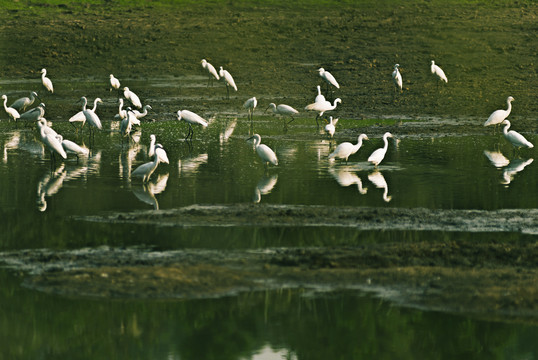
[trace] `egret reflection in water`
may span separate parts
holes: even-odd
[[[484,154],[488,159],[491,163],[491,164],[497,168],[501,168],[506,166],[510,163],[509,159],[504,156],[500,151],[492,151],[484,150]]]
[[[38,184],[37,189],[37,207],[39,211],[44,212],[47,208],[47,204],[46,197],[50,197],[58,192],[62,188],[64,180],[67,175],[67,171],[65,169],[65,165],[63,162],[60,166],[53,171],[48,171],[41,179]]]
[[[385,202],[389,202],[392,200],[392,196],[388,196],[388,185],[382,173],[377,170],[368,175],[369,182],[370,180],[377,188],[381,188],[384,190],[383,195],[383,199]]]
[[[503,173],[502,177],[501,184],[507,185],[512,182],[516,174],[524,170],[524,168],[531,164],[533,161],[532,157],[526,160],[522,159],[517,159],[513,160],[510,164],[503,169]]]
[[[208,162],[208,153],[200,154],[198,156],[189,158],[188,159],[178,160],[178,170],[179,176],[185,175],[190,173],[194,173],[198,171],[199,166]]]
[[[169,177],[169,173],[164,174],[160,174],[155,178],[146,183],[131,184],[131,189],[133,193],[137,198],[143,202],[153,206],[155,210],[159,210],[159,205],[158,201],[155,196],[156,195],[162,193],[166,189],[167,183]]]
[[[228,141],[228,140],[233,133],[237,124],[237,119],[233,119],[229,124],[227,124],[223,131],[219,134],[219,141],[221,145]]]
[[[337,168],[333,167],[329,167],[329,172],[334,178],[340,186],[345,187],[351,186],[356,184],[358,190],[360,194],[366,194],[368,189],[363,186],[361,178],[355,173],[351,171],[351,169],[347,167],[341,167]]]
[[[269,176],[265,175],[261,178],[256,186],[253,199],[253,202],[258,203],[261,201],[261,195],[266,195],[270,193],[272,191],[276,184],[278,179],[278,174],[274,174]]]
[[[19,147],[21,134],[20,135],[20,131],[16,131],[12,132],[10,137],[4,142],[3,157],[3,162],[7,164],[8,156],[8,150],[15,150]]]

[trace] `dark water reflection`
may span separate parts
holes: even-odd
[[[471,321],[463,317],[394,307],[382,300],[359,296],[351,292],[341,293],[321,293],[286,290],[242,294],[238,296],[215,299],[181,301],[91,300],[63,298],[26,290],[10,275],[0,273],[2,281],[2,316],[0,321],[1,357],[9,359],[49,358],[122,359],[129,358],[152,359],[328,359],[370,359],[375,358],[400,359],[463,358],[467,359],[518,358],[531,358],[538,350],[535,340],[537,326],[477,321]]]

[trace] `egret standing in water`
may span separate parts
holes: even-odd
[[[155,154],[155,150],[156,136],[153,134],[151,134],[150,137],[150,144],[148,147],[148,154],[147,154],[149,158],[152,158]]]
[[[247,109],[248,113],[248,120],[249,118],[252,122],[253,117],[253,113],[257,105],[257,101],[256,97],[252,97],[245,101],[243,107]]]
[[[86,120],[86,116],[84,113],[85,108],[87,105],[87,100],[85,97],[81,97],[80,101],[78,102],[83,102],[83,106],[81,111],[72,116],[69,120],[70,123],[74,126],[76,125],[73,123],[80,122],[81,124],[81,128],[80,126],[81,130],[85,124]],[[97,107],[97,103],[101,101],[100,97],[94,100],[94,104],[92,110],[94,113]]]
[[[270,107],[274,114],[285,116],[289,116],[292,118],[291,119],[288,123],[288,124],[294,121],[293,115],[298,113],[298,111],[292,107],[288,105],[284,104],[279,104],[278,106],[274,103],[270,103],[268,107],[265,111],[266,112]]]
[[[393,136],[390,132],[386,132],[383,136],[384,145],[383,147],[376,150],[370,155],[367,161],[373,163],[376,168],[381,162],[384,158],[388,148],[388,138]]]
[[[56,137],[57,139],[61,144],[65,152],[68,153],[75,154],[78,160],[78,156],[81,155],[85,156],[89,154],[89,150],[80,146],[74,142],[66,139],[63,139],[63,136],[58,134]]]
[[[154,160],[141,165],[134,170],[131,174],[131,178],[140,178],[144,184],[145,183],[148,182],[150,177],[156,169],[159,163],[162,162],[168,164],[169,162],[166,152],[161,144],[155,144],[155,153]]]
[[[36,98],[39,98],[38,94],[34,91],[32,91],[29,97],[23,97],[18,99],[12,103],[10,107],[15,109],[20,112],[26,111],[26,110],[29,106],[33,104]]]
[[[47,90],[48,91],[51,93],[53,93],[53,86],[52,81],[48,78],[46,77],[47,71],[44,67],[41,71],[41,73],[42,83]]]
[[[194,124],[198,124],[205,128],[208,126],[208,122],[200,116],[188,110],[181,110],[177,111],[177,118],[180,122],[182,120],[186,122],[189,126],[189,131],[185,139],[186,140],[190,137],[192,141],[192,139],[194,132],[192,126]]]
[[[137,108],[142,108],[142,104],[138,96],[127,87],[124,87],[124,97],[131,102],[132,105]]]
[[[326,82],[327,86],[327,96],[329,92],[329,86],[331,85],[339,89],[341,87],[340,86],[333,75],[329,72],[324,69],[324,68],[321,67],[318,69],[320,77]]]
[[[19,112],[15,109],[7,106],[7,95],[2,95],[2,99],[4,100],[4,108],[9,117],[15,121],[20,118],[20,116]]]
[[[41,102],[38,106],[25,112],[25,113],[21,114],[19,120],[23,120],[25,121],[32,122],[32,123],[45,116],[45,104]]]
[[[325,102],[326,100],[325,96],[321,93],[321,86],[319,85],[317,85],[317,91],[318,93],[315,99],[315,102]]]
[[[334,100],[333,104],[332,105],[329,101],[319,102],[315,102],[306,106],[305,110],[311,111],[315,111],[319,114],[316,117],[316,122],[319,126],[318,118],[322,117],[325,112],[330,111],[336,109],[337,105],[342,102],[340,98],[338,98]]]
[[[535,146],[527,140],[524,136],[513,130],[507,130],[510,128],[511,124],[508,120],[504,120],[503,123],[505,126],[503,129],[503,133],[506,139],[517,149],[522,148],[520,147],[528,148],[532,148]]]
[[[369,140],[366,134],[360,134],[356,146],[349,142],[344,142],[338,145],[334,151],[328,156],[329,160],[335,158],[343,159],[347,162],[349,157],[357,152],[361,148],[363,140]]]
[[[144,117],[148,114],[148,109],[150,109],[151,111],[152,107],[148,104],[147,104],[142,107],[143,112],[141,112],[135,109],[133,110],[132,111],[136,118],[136,119],[140,119]],[[140,125],[139,123],[136,125]]]
[[[331,115],[329,118],[329,124],[326,125],[324,131],[328,134],[330,138],[333,138],[335,131],[335,126],[337,123],[339,119],[333,119],[333,117]]]
[[[269,163],[276,166],[278,165],[278,160],[276,155],[272,149],[266,145],[261,143],[261,137],[259,134],[255,134],[246,141],[254,139],[254,145],[257,153],[260,158],[264,164],[265,167],[267,167]]]
[[[233,78],[230,73],[221,66],[219,72],[220,77],[223,79],[226,85],[227,95],[227,99],[229,99],[229,87],[231,87],[236,91],[238,90]]]
[[[39,129],[41,141],[49,148],[51,155],[51,161],[54,161],[54,154],[56,153],[60,155],[63,159],[67,159],[67,155],[61,143],[57,138],[58,134],[53,130],[46,125],[46,121],[39,120],[37,124]]]
[[[394,69],[392,73],[392,77],[395,87],[395,89],[400,91],[401,92],[403,87],[403,83],[401,74],[399,71],[399,64],[395,64],[394,67]]]
[[[202,59],[201,62],[203,68],[207,71],[208,75],[208,79],[207,88],[211,82],[211,85],[214,77],[217,80],[219,80],[219,76],[214,66],[210,63],[205,60],[207,59]]]
[[[494,129],[506,119],[510,114],[512,107],[511,103],[515,99],[511,96],[509,96],[506,101],[507,101],[507,109],[505,110],[501,109],[497,110],[492,113],[484,124],[484,126],[488,126],[493,125],[496,127]]]
[[[439,81],[443,81],[447,84],[448,80],[444,72],[440,67],[435,64],[434,60],[432,60],[431,63],[431,73],[435,75],[438,79]]]

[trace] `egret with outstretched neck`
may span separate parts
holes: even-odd
[[[149,179],[154,172],[158,166],[160,162],[164,162],[164,163],[168,164],[169,162],[166,152],[160,143],[155,146],[155,153],[154,160],[141,165],[134,170],[131,174],[131,178],[140,178],[144,184],[149,181]]]
[[[315,111],[318,113],[316,117],[316,122],[319,126],[318,118],[322,117],[325,112],[335,110],[339,102],[340,103],[343,101],[339,98],[335,99],[332,105],[329,101],[321,102],[315,102],[306,106],[305,110],[311,111]]]
[[[15,121],[20,118],[20,116],[19,112],[15,109],[7,106],[7,95],[2,95],[2,99],[4,100],[4,108],[9,117]]]
[[[84,113],[85,108],[87,105],[87,99],[84,97],[80,97],[82,98],[78,101],[83,103],[83,105],[82,110],[77,113],[70,118],[69,121],[75,127],[74,123],[79,122],[81,123],[81,128],[85,125],[86,119],[86,117]],[[99,97],[94,100],[94,104],[92,110],[94,113],[98,105],[96,104],[100,101],[101,101]],[[86,103],[83,102],[85,101]]]
[[[137,110],[136,109],[132,110],[134,115],[136,118],[136,119],[140,119],[144,117],[148,114],[148,109],[152,109],[151,105],[147,104],[148,105],[144,105],[142,110],[144,111],[142,112],[141,112]],[[139,123],[138,124],[139,126]]]
[[[210,63],[205,60],[207,59],[202,59],[201,62],[203,68],[207,71],[208,75],[208,79],[207,88],[211,82],[211,85],[214,77],[217,80],[219,80],[219,76],[214,66]]]
[[[508,120],[504,120],[503,123],[505,126],[503,129],[503,133],[506,139],[517,149],[519,149],[523,147],[526,148],[533,148],[534,146],[532,143],[527,140],[524,136],[517,132],[513,130],[508,131],[511,125],[511,124]]]
[[[194,131],[191,125],[196,124],[200,125],[204,128],[208,127],[208,122],[200,116],[197,114],[188,110],[178,110],[177,113],[177,120],[181,121],[182,120],[186,122],[189,126],[189,131],[185,139],[186,140],[190,137],[191,141],[194,133]]]
[[[10,107],[15,109],[20,112],[22,111],[26,111],[26,110],[29,106],[33,104],[36,98],[39,98],[38,94],[34,91],[32,91],[29,97],[23,97],[18,99],[12,103]]]
[[[274,103],[270,103],[265,112],[266,112],[270,107],[273,112],[275,115],[289,116],[292,118],[291,119],[288,123],[288,124],[294,121],[293,115],[298,113],[298,111],[292,107],[288,105],[284,104],[279,104],[278,106]]]
[[[349,142],[344,142],[338,145],[334,151],[328,156],[329,160],[335,158],[343,159],[347,162],[349,157],[357,152],[362,146],[363,140],[369,140],[366,134],[360,134],[358,137],[358,142],[354,145]]]
[[[393,136],[390,132],[386,132],[383,136],[384,145],[383,147],[376,150],[370,155],[367,161],[373,163],[376,168],[382,160],[383,160],[388,149],[388,138]]]
[[[278,160],[276,155],[274,151],[268,146],[264,144],[261,144],[261,137],[259,134],[255,134],[246,141],[254,139],[254,143],[255,149],[258,155],[264,164],[265,167],[267,167],[269,163],[276,166],[278,165]]]
[[[512,107],[511,103],[515,99],[511,96],[509,96],[506,101],[507,103],[507,109],[505,110],[501,109],[497,110],[492,113],[484,124],[484,126],[486,126],[495,125],[494,130],[496,129],[497,125],[501,124],[510,114]]]
[[[47,77],[46,78],[47,71],[44,67],[41,71],[41,73],[42,83],[47,90],[48,91],[51,93],[53,93],[53,85],[51,80]]]

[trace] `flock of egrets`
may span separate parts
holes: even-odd
[[[45,106],[42,102],[35,108],[27,110],[39,96],[33,91],[30,96],[18,99],[7,107],[7,95],[2,95],[5,111],[9,117],[15,121],[23,120],[36,123],[41,140],[51,153],[51,160],[56,155],[66,159],[68,154],[87,155],[88,150],[63,137],[50,127],[44,117]],[[151,107],[150,105],[143,106],[138,96],[126,86],[121,89],[120,81],[111,74],[109,79],[111,88],[123,93],[127,107],[124,109],[124,99],[120,97],[118,112],[116,119],[120,120],[119,130],[122,136],[128,136],[133,130],[134,126],[140,125],[140,119],[146,115]],[[510,130],[510,123],[507,119],[511,111],[511,103],[514,99],[510,95],[507,99],[507,109],[493,112],[483,126],[505,124],[503,131],[505,138],[516,148],[532,148],[533,144],[516,131]],[[161,144],[156,144],[156,137],[152,134],[148,154],[154,160],[140,166],[132,172],[132,176],[146,183],[160,162],[168,163],[167,155]],[[91,141],[93,129],[102,129],[102,124],[96,112],[97,104],[103,101],[96,97],[92,109],[87,108],[87,98],[81,97],[82,110],[69,119],[70,124],[80,123],[80,128],[89,123]],[[307,105],[304,110],[317,112],[316,123],[327,112],[335,110],[341,99],[337,97],[331,104],[322,93],[321,86],[317,85],[318,93],[313,103]],[[237,92],[237,87],[231,74],[220,66],[218,73],[213,65],[203,59],[201,63],[208,76],[208,85],[214,80],[221,80],[225,83],[229,99],[229,87]],[[329,155],[329,159],[341,159],[346,161],[361,148],[363,140],[369,140],[366,134],[360,134],[356,145],[346,141],[338,145]],[[188,110],[177,110],[177,119],[185,121],[190,126],[185,140],[192,139],[194,132],[193,125],[208,127],[208,122],[196,113]],[[265,166],[269,164],[278,165],[278,160],[274,151],[268,146],[261,143],[261,135],[255,134],[249,139],[254,139],[255,150]],[[266,110],[271,109],[274,114],[292,119],[286,125],[292,122],[298,111],[289,105],[270,103]],[[376,150],[367,158],[376,168],[383,160],[388,148],[388,139],[394,136],[388,132],[383,135],[384,146]],[[323,68],[318,68],[319,75],[327,85],[327,94],[330,87],[341,88],[334,76]],[[401,92],[403,88],[402,76],[399,70],[399,64],[396,64],[392,73],[395,89]],[[431,73],[435,75],[438,81],[448,83],[447,77],[442,69],[431,60]],[[258,103],[255,96],[245,101],[243,106],[248,112],[248,118],[252,121],[253,113]],[[331,117],[326,118],[325,132],[333,138],[338,120]],[[54,91],[52,82],[46,75],[46,69],[41,69],[42,84],[49,93]]]

